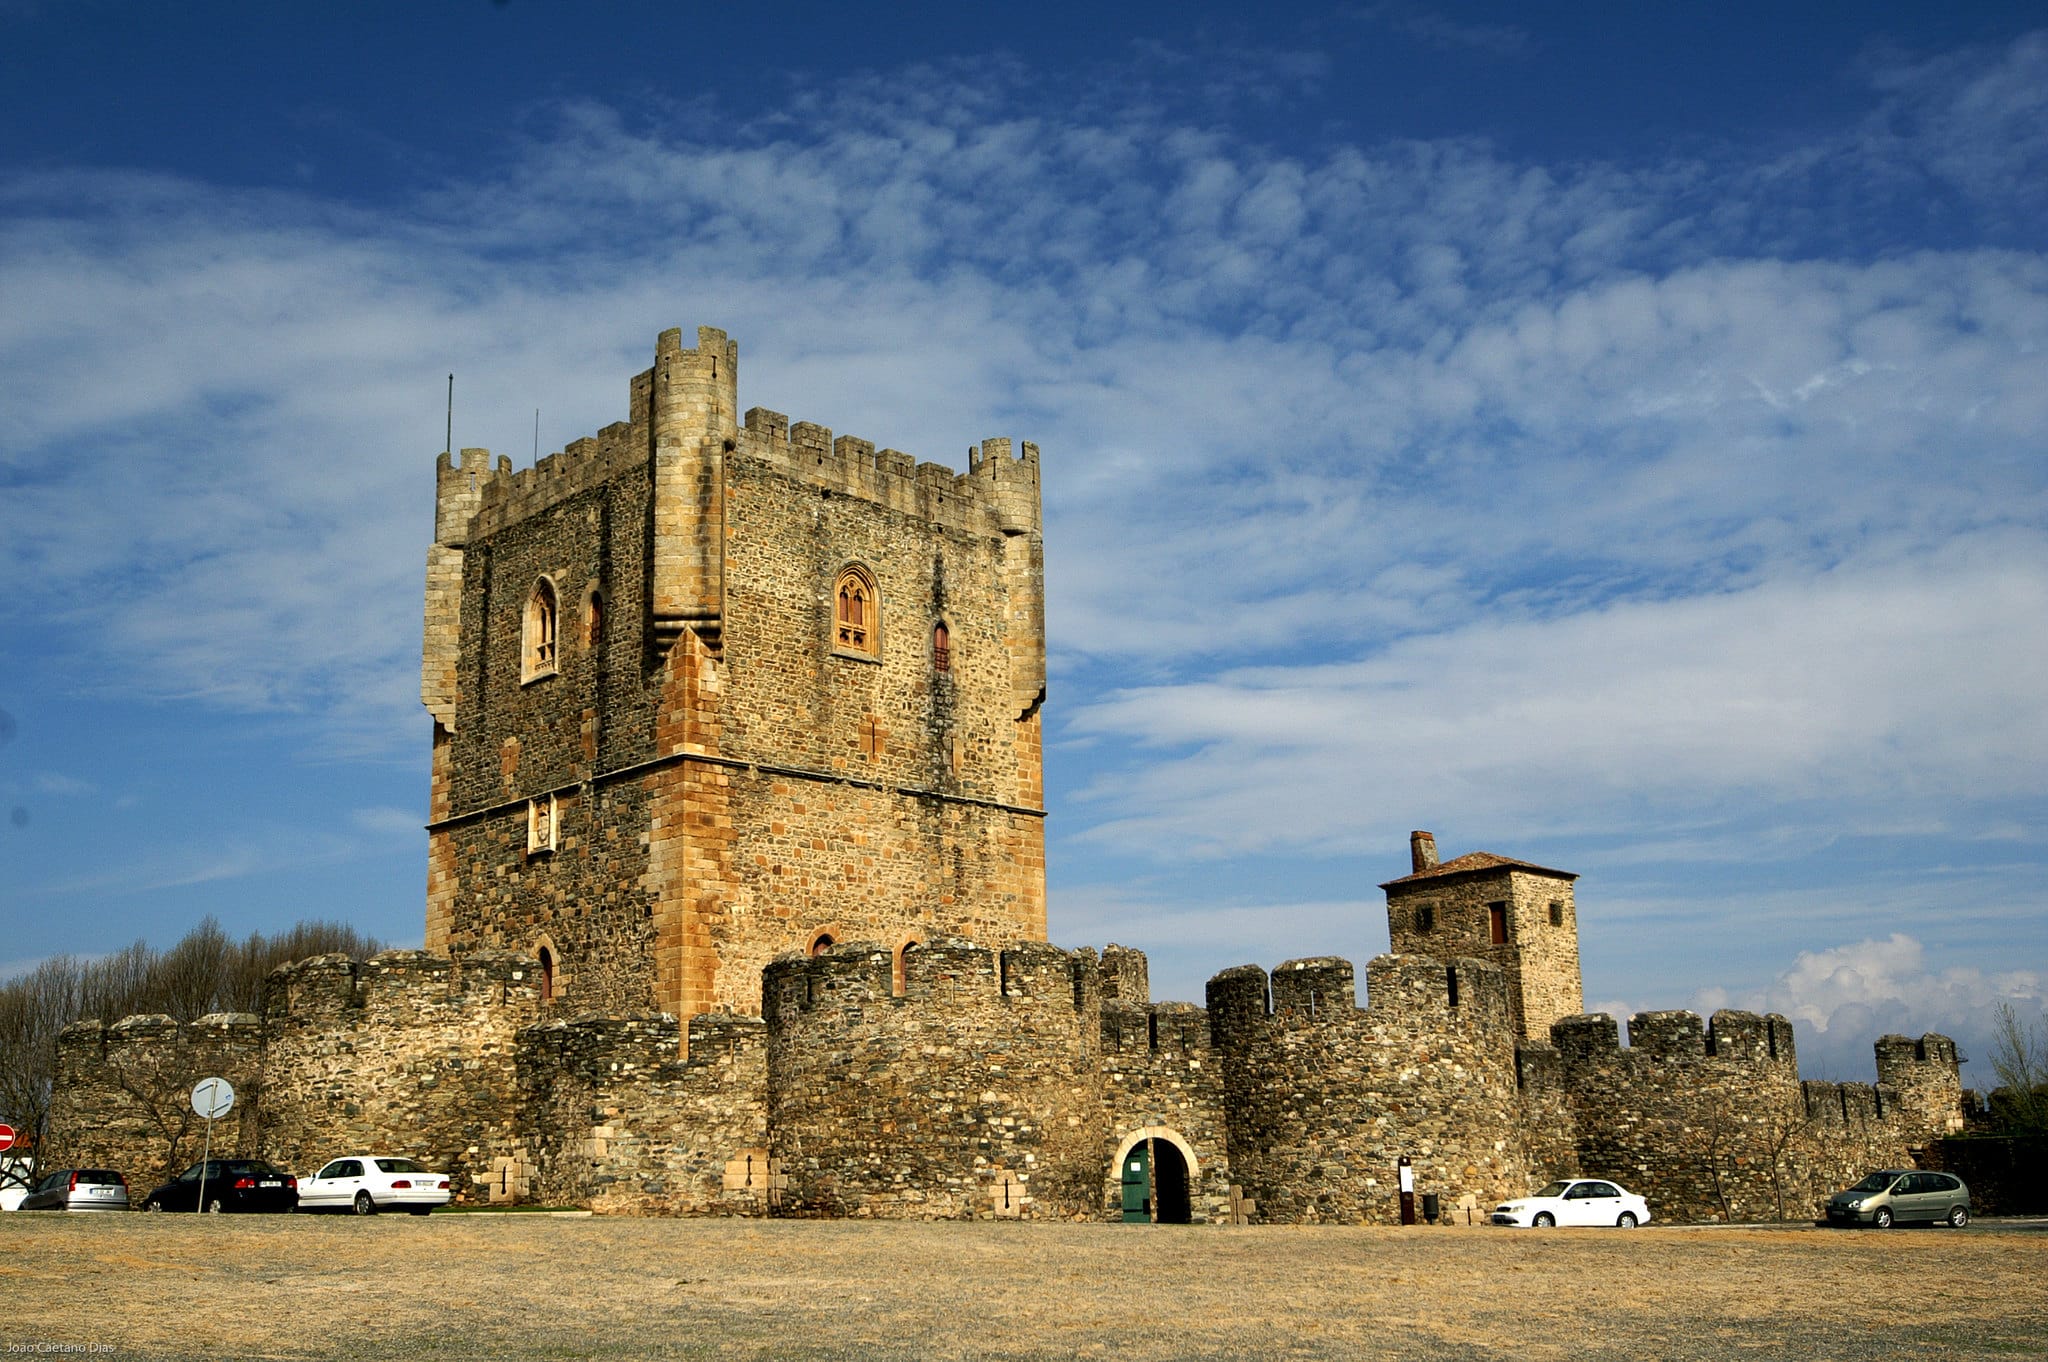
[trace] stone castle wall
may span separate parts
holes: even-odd
[[[189,1093],[200,1080],[223,1077],[233,1086],[237,1100],[229,1115],[213,1122],[209,1145],[218,1157],[256,1157],[268,1152],[264,1116],[267,1104],[263,1024],[251,1013],[214,1014],[184,1025],[163,1015],[130,1016],[110,1025],[96,1021],[76,1022],[60,1032],[49,1122],[51,1137],[37,1154],[42,1168],[91,1167],[119,1170],[128,1180],[132,1205],[140,1205],[150,1191],[200,1159],[209,1139],[205,1122],[191,1111]]]
[[[1397,1161],[1410,1157],[1418,1191],[1433,1191],[1454,1203],[1468,1193],[1490,1206],[1494,1198],[1527,1191],[1531,1172],[1519,1135],[1519,1102],[1506,980],[1496,965],[1476,960],[1383,955],[1368,966],[1368,1007],[1357,1006],[1352,964],[1332,956],[1286,962],[1269,976],[1255,965],[1229,970],[1210,980],[1208,1006],[1223,1063],[1231,1167],[1236,1179],[1258,1202],[1262,1219],[1304,1223],[1389,1223],[1399,1220]]]
[[[1794,1174],[1796,1144],[1803,1122],[1790,1023],[1783,1018],[1722,1010],[1707,1027],[1693,1012],[1640,1013],[1629,1020],[1630,1047],[1620,1047],[1617,1023],[1605,1014],[1568,1018],[1552,1027],[1565,1099],[1573,1112],[1580,1163],[1587,1174],[1610,1177],[1651,1199],[1654,1213],[1664,1219],[1775,1219],[1782,1194],[1787,1214],[1804,1214],[1803,1181]]]
[[[1118,1207],[1120,1155],[1138,1138],[1179,1138],[1194,1158],[1190,1180],[1190,1219],[1195,1223],[1223,1223],[1232,1217],[1231,1189],[1235,1183],[1228,1153],[1223,1065],[1212,1043],[1207,1011],[1187,1003],[1149,1003],[1126,992],[1122,998],[1104,1000],[1101,1011],[1101,1082],[1108,1147],[1099,1155],[1105,1178],[1104,1205]],[[1138,974],[1143,977],[1143,956],[1137,956]]]
[[[1612,1177],[1648,1197],[1660,1218],[1684,1221],[1806,1219],[1818,1215],[1826,1197],[1879,1166],[1917,1166],[1928,1144],[1947,1131],[1962,1102],[1952,1043],[1939,1036],[1879,1041],[1880,1070],[1893,1078],[1879,1085],[1800,1082],[1791,1025],[1783,1016],[1722,1010],[1706,1024],[1690,1012],[1651,1012],[1629,1019],[1630,1046],[1621,1047],[1615,1021],[1605,1013],[1566,1019],[1554,1026],[1558,1088],[1572,1114],[1579,1162],[1586,1174]],[[1887,1042],[1907,1052],[1884,1064]]]
[[[530,1197],[544,1204],[585,1206],[600,1213],[707,1215],[767,1215],[777,1207],[779,1189],[768,1155],[766,1037],[760,1018],[703,1014],[689,1020],[688,1060],[678,1060],[677,1019],[662,1015],[553,1021],[531,1028],[520,1037],[519,1082],[521,1116],[533,1169]]]
[[[316,957],[273,972],[266,994],[263,1110],[265,1154],[296,1174],[308,1174],[333,1157],[352,1152],[406,1155],[451,1176],[451,1189],[461,1201],[488,1199],[501,1159],[520,1149],[514,1061],[516,1034],[539,1016],[539,989],[532,957],[481,952],[456,962],[420,952],[392,951],[358,963],[338,955]]]
[[[783,1213],[911,1218],[1095,1218],[1102,1213],[1103,1112],[1097,1075],[1100,999],[1094,952],[1069,953],[1047,945],[1022,945],[998,952],[946,937],[904,953],[900,996],[892,952],[870,943],[845,944],[816,957],[786,956],[770,965],[764,984],[769,1028],[770,1147],[788,1184]]]
[[[1418,1194],[1436,1193],[1454,1223],[1481,1222],[1494,1202],[1561,1175],[1607,1176],[1648,1197],[1659,1220],[1811,1218],[1823,1197],[1875,1167],[1924,1163],[1959,1100],[1953,1046],[1942,1037],[1887,1038],[1884,1084],[1800,1083],[1786,1019],[1734,1012],[1637,1014],[1626,1048],[1606,1015],[1560,1020],[1549,1043],[1512,1040],[1505,975],[1486,961],[1387,955],[1369,963],[1367,1007],[1357,1006],[1352,965],[1331,957],[1227,970],[1210,982],[1208,1009],[1147,1000],[1143,955],[1116,946],[1097,956],[1031,943],[996,951],[951,937],[902,948],[855,942],[770,963],[764,1017],[703,1013],[689,1020],[686,1045],[673,1015],[566,1016],[543,1006],[530,956],[315,958],[274,972],[264,1015],[78,1024],[63,1032],[51,1143],[68,1160],[120,1168],[141,1193],[198,1156],[185,1095],[201,1076],[227,1076],[242,1100],[213,1136],[222,1153],[266,1156],[300,1175],[347,1151],[410,1154],[453,1174],[459,1200],[582,1205],[607,1213],[1118,1219],[1121,1157],[1141,1140],[1186,1151],[1188,1217],[1197,1222],[1390,1223],[1398,1217],[1398,1159],[1410,1158]]]

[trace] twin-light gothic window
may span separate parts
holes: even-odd
[[[855,564],[842,569],[836,581],[834,593],[834,645],[836,650],[871,657],[878,656],[878,594],[873,577],[865,568]]]
[[[875,659],[879,659],[879,592],[873,575],[862,565],[851,564],[841,570],[835,581],[833,593],[833,648],[836,652]],[[934,672],[947,673],[952,670],[953,652],[949,626],[942,620],[934,625],[931,640],[931,664]]]
[[[536,583],[527,601],[523,617],[521,682],[555,674],[558,669],[558,640],[559,602],[554,583],[544,575]]]
[[[561,641],[561,603],[554,581],[545,575],[537,579],[525,604],[522,621],[521,682],[525,683],[557,674],[559,670]],[[593,586],[584,594],[580,638],[584,648],[594,649],[602,645],[605,623],[606,603],[601,590]]]

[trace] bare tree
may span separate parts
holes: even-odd
[[[81,1014],[84,966],[72,957],[60,956],[42,962],[35,969],[0,988],[0,1116],[25,1133],[24,1144],[31,1146],[46,1127],[55,1062],[57,1032]]]
[[[1786,1221],[1786,1182],[1789,1162],[1795,1164],[1798,1142],[1807,1125],[1802,1105],[1796,1097],[1789,1102],[1774,1109],[1766,1119],[1760,1131],[1761,1140],[1768,1155],[1776,1219]],[[1810,1208],[1801,1215],[1802,1220],[1810,1215]]]
[[[163,1013],[185,1022],[219,1011],[259,1012],[264,983],[272,967],[290,961],[337,951],[362,959],[382,948],[381,943],[345,925],[328,921],[302,922],[274,936],[257,933],[237,944],[210,915],[166,952],[139,941],[113,954],[93,959],[57,955],[0,986],[0,1118],[38,1139],[47,1128],[58,1031],[73,1021],[95,1019],[109,1023],[140,1013]]]
[[[2048,1016],[2029,1022],[2011,1003],[2002,1001],[1997,1005],[1990,1060],[2001,1087],[1990,1096],[1993,1116],[2012,1134],[2048,1134]]]

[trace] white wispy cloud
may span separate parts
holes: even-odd
[[[1626,601],[1553,617],[1487,616],[1443,633],[1412,635],[1361,661],[1232,670],[1206,680],[1114,691],[1081,708],[1072,727],[1137,743],[1147,755],[1084,790],[1097,837],[1183,856],[1190,845],[1218,855],[1276,845],[1371,848],[1413,808],[1446,808],[1496,829],[1557,834],[1643,807],[1714,814],[1732,794],[1770,805],[1832,797],[1820,817],[1840,820],[1844,806],[1877,810],[1936,797],[1962,803],[2038,792],[2048,733],[2037,682],[2048,670],[2048,641],[2012,623],[2048,610],[2048,562],[2030,540],[1956,541],[1923,559],[1844,564],[1829,571],[1677,600]]]
[[[775,117],[740,126],[581,99],[536,108],[503,159],[382,207],[142,173],[31,171],[0,184],[0,570],[37,588],[0,607],[67,630],[66,683],[289,717],[316,755],[414,750],[420,588],[445,374],[458,371],[456,440],[525,457],[539,405],[544,452],[625,415],[625,385],[666,325],[723,324],[743,343],[742,397],[956,466],[969,439],[1010,432],[1045,448],[1054,741],[1076,761],[1090,844],[1192,857],[1270,848],[1347,855],[1397,839],[1422,809],[1449,809],[1493,844],[1619,826],[1678,855],[1717,856],[1732,824],[1776,822],[1810,846],[1830,827],[2000,825],[2033,856],[2048,734],[2039,703],[2048,558],[2041,432],[2048,427],[2048,264],[2038,247],[2048,38],[2000,49],[1873,62],[1869,111],[1789,155],[1724,148],[1659,164],[1527,163],[1466,139],[1274,149],[1142,92],[1171,82],[1174,52],[1142,55],[1131,90],[1103,81],[1079,98],[1027,98],[1034,74],[1010,61],[944,64],[817,85]],[[1353,909],[1331,895],[1242,894],[1269,909],[1109,904],[1179,941],[1336,923]],[[1361,21],[1517,61],[1527,36],[1380,5]],[[120,885],[242,873],[231,854],[119,880]],[[1930,185],[1943,193],[1935,227],[1883,237]],[[1314,57],[1274,50],[1243,69],[1314,80]],[[363,810],[358,830],[397,829],[397,810]]]

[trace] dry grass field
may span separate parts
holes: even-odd
[[[478,1214],[352,1218],[16,1214],[0,1217],[0,1282],[7,1304],[0,1353],[128,1358],[1251,1358],[2006,1359],[2048,1357],[2048,1233],[1928,1230],[1844,1233],[1812,1230],[1505,1231],[677,1221]]]

